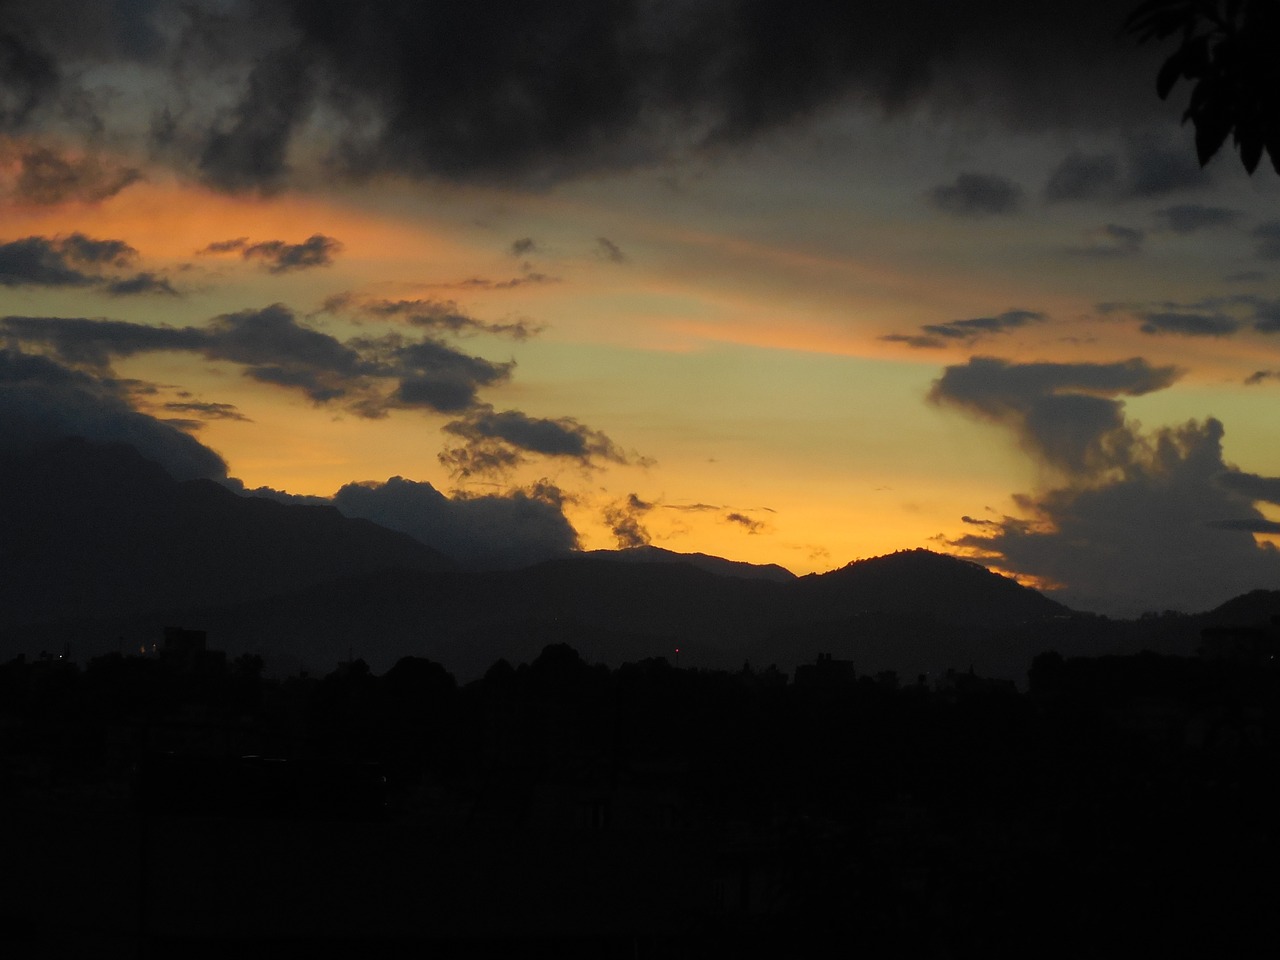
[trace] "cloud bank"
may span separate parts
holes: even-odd
[[[1125,416],[1123,398],[1165,388],[1180,375],[1173,367],[1154,367],[1139,358],[1112,364],[1017,363],[981,357],[947,368],[935,383],[929,399],[1005,428],[1057,482],[1041,492],[1013,496],[1020,515],[988,520],[963,519],[979,530],[951,541],[953,545],[999,568],[1032,577],[1040,585],[1060,589],[1063,600],[1090,609],[1131,616],[1141,612],[1126,606],[1125,596],[1143,596],[1160,609],[1204,610],[1250,589],[1273,585],[1280,576],[1280,552],[1253,535],[1275,531],[1254,504],[1280,495],[1280,479],[1245,474],[1223,461],[1223,424],[1212,418],[1148,432]]]
[[[890,116],[924,108],[943,116],[981,116],[1015,129],[1126,127],[1160,109],[1151,86],[1162,51],[1136,48],[1119,34],[1124,11],[1108,0],[1056,5],[1000,0],[968,5],[941,0],[861,0],[836,9],[806,0],[716,0],[673,4],[656,0],[569,0],[559,3],[424,4],[393,0],[342,3],[332,0],[195,0],[183,5],[62,0],[15,0],[7,4],[0,72],[0,132],[20,133],[56,116],[86,131],[126,127],[98,77],[116,70],[146,70],[152,82],[143,104],[151,152],[223,191],[276,191],[301,175],[295,167],[319,157],[328,174],[358,179],[386,173],[461,181],[552,182],[585,173],[630,167],[744,142],[853,101]]]

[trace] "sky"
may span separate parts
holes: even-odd
[[[570,550],[651,544],[817,573],[883,553],[922,546],[979,560],[1077,608],[1130,617],[1146,610],[1204,610],[1246,590],[1280,586],[1280,283],[1280,180],[1265,161],[1250,177],[1228,145],[1202,170],[1183,114],[1187,84],[1159,99],[1154,80],[1169,47],[1135,44],[1121,31],[1125,5],[1103,0],[1044,6],[1006,0],[864,0],[839,6],[766,0],[618,0],[426,5],[405,0],[0,0],[0,446],[27,445],[68,433],[133,444],[182,479],[211,476],[243,492],[336,507],[413,534],[475,567],[511,567]]]

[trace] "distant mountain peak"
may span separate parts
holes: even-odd
[[[953,616],[965,620],[1009,621],[1061,615],[1071,612],[1065,606],[974,561],[919,548],[854,561],[834,571],[802,577],[801,583],[817,598],[827,598],[847,609],[856,606],[865,612],[913,610],[921,614]]]
[[[638,563],[686,564],[712,574],[743,579],[760,579],[778,582],[790,582],[797,579],[792,572],[777,564],[755,564],[699,553],[681,553],[648,544],[640,546],[615,550],[603,550],[585,551],[573,557],[613,562]]]

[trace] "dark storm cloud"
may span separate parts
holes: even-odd
[[[927,194],[930,203],[938,209],[950,214],[966,217],[1013,214],[1020,208],[1024,193],[1021,187],[1004,177],[970,172],[960,174],[953,183],[940,185],[933,188]]]
[[[246,92],[237,105],[209,131],[197,164],[207,183],[224,190],[255,189],[269,191],[282,185],[288,172],[287,151],[296,127],[308,116],[314,96],[308,60],[293,51],[274,51],[263,56],[249,73]]]
[[[614,535],[617,545],[621,549],[630,549],[648,545],[651,541],[651,536],[643,521],[644,516],[653,509],[654,504],[642,500],[635,493],[631,493],[626,499],[612,503],[603,509],[603,520]]]
[[[1273,371],[1261,370],[1253,373],[1244,379],[1243,383],[1246,385],[1257,385],[1272,379],[1280,379],[1280,371]]]
[[[1157,211],[1156,215],[1167,223],[1169,229],[1176,233],[1187,234],[1208,228],[1233,225],[1241,218],[1241,212],[1230,208],[1192,204],[1185,204],[1170,207]]]
[[[99,442],[127,442],[179,480],[198,477],[225,478],[227,466],[217,454],[177,428],[135,411],[128,402],[128,390],[118,381],[84,371],[71,369],[48,357],[28,355],[12,349],[0,349],[0,448],[19,449],[73,435]]]
[[[642,463],[647,461],[627,454],[602,432],[588,427],[571,417],[551,418],[531,417],[517,410],[495,411],[488,406],[478,408],[468,416],[445,425],[445,431],[464,440],[463,447],[445,450],[439,459],[457,475],[466,476],[488,473],[501,473],[527,461],[526,454],[577,461],[583,467],[596,466],[604,462],[619,464]]]
[[[1270,524],[1251,503],[1257,496],[1231,489],[1240,475],[1222,460],[1222,424],[1210,419],[1138,437],[1101,482],[1071,484],[1037,495],[1019,495],[1014,498],[1024,517],[1004,517],[996,527],[958,538],[953,545],[979,553],[986,562],[1062,586],[1064,601],[1131,617],[1141,611],[1124,607],[1122,593],[1144,597],[1149,609],[1205,610],[1249,589],[1272,586],[1280,575],[1280,552],[1255,541],[1253,532],[1269,532]]]
[[[361,302],[356,306],[359,313],[374,318],[395,318],[415,327],[454,334],[485,333],[509,337],[520,342],[540,332],[544,328],[524,320],[501,323],[491,323],[480,320],[468,313],[454,300],[414,299],[410,300],[372,300]],[[335,304],[334,309],[340,309],[347,304]]]
[[[935,404],[953,407],[1010,429],[1023,447],[1042,462],[1070,476],[1094,475],[1125,461],[1137,439],[1124,420],[1122,396],[1138,396],[1170,386],[1181,374],[1176,367],[1154,367],[1139,358],[1113,363],[1016,363],[992,357],[973,357],[965,365],[949,366],[934,384],[928,398]]]
[[[54,103],[60,95],[62,83],[60,72],[54,58],[20,29],[13,29],[14,24],[10,22],[0,28],[0,131],[8,132],[22,129],[42,109]]]
[[[13,198],[23,202],[44,205],[54,205],[67,202],[95,203],[110,198],[142,178],[138,169],[110,162],[92,154],[77,156],[60,153],[44,145],[16,151],[17,172],[8,191]],[[0,149],[0,158],[10,154],[10,149]]]
[[[1252,236],[1256,239],[1256,252],[1258,257],[1270,260],[1280,260],[1280,221],[1272,221],[1264,222],[1252,231]]]
[[[880,337],[883,341],[904,343],[915,348],[940,348],[952,343],[970,345],[981,339],[1047,320],[1047,314],[1021,309],[1013,309],[996,316],[973,318],[949,321],[943,323],[922,325],[919,335],[890,334]]]
[[[342,244],[334,238],[317,233],[300,243],[293,244],[278,240],[250,243],[247,237],[211,243],[199,252],[205,254],[239,252],[244,260],[259,261],[270,273],[276,274],[307,268],[332,265],[334,255],[342,249]]]
[[[0,37],[0,126],[20,127],[68,97],[85,64],[167,70],[166,82],[144,106],[155,116],[155,147],[185,170],[195,166],[208,183],[225,190],[269,190],[289,182],[294,157],[323,157],[337,173],[360,177],[384,172],[475,181],[521,180],[548,183],[590,171],[632,167],[707,148],[731,146],[853,100],[889,115],[925,108],[938,115],[979,115],[1018,130],[1056,128],[1120,129],[1151,116],[1175,116],[1151,91],[1163,50],[1134,48],[1118,34],[1125,11],[1109,0],[1040,5],[1007,0],[964,5],[942,0],[863,0],[836,8],[807,0],[713,0],[680,4],[651,0],[569,0],[559,3],[424,4],[398,0],[265,0],[254,4],[201,0],[175,5],[10,1],[11,25]],[[104,89],[80,92],[81,101],[109,106]]]
[[[558,488],[545,483],[499,495],[446,497],[429,484],[394,477],[381,484],[348,484],[341,488],[331,502],[346,516],[365,519],[407,534],[457,560],[462,566],[473,569],[507,569],[525,566],[568,553],[578,547],[577,533],[563,513],[565,498]]]
[[[625,253],[613,242],[604,236],[597,237],[597,250],[600,256],[611,262],[620,264],[627,262],[628,259]]]
[[[1143,321],[1139,329],[1144,333],[1153,335],[1172,334],[1193,337],[1220,337],[1232,335],[1241,328],[1240,322],[1224,314],[1185,313],[1169,312],[1142,313]]]

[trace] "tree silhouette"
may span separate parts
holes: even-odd
[[[1181,34],[1180,47],[1166,59],[1156,78],[1157,94],[1165,100],[1181,78],[1194,84],[1182,122],[1189,120],[1194,124],[1196,148],[1200,164],[1205,166],[1231,134],[1245,169],[1252,174],[1265,150],[1274,168],[1280,174],[1280,55],[1280,4],[1273,0],[1145,0],[1130,13],[1124,28],[1142,43]]]

